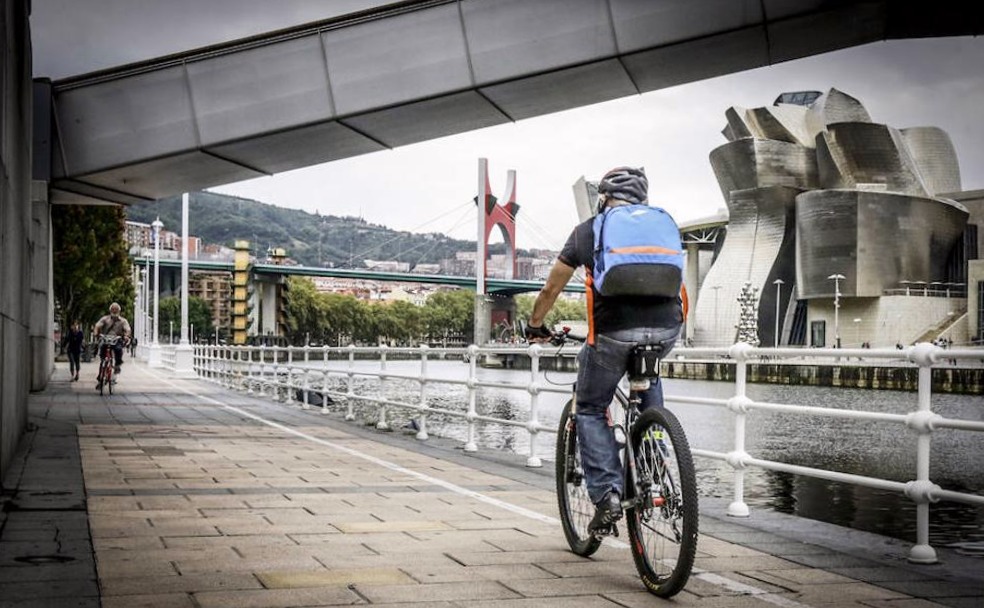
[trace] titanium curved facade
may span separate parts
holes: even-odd
[[[726,202],[733,191],[772,186],[786,186],[805,189],[813,189],[818,187],[817,163],[813,151],[803,146],[788,142],[750,138],[744,138],[724,144],[711,152],[710,161]]]
[[[962,234],[969,214],[962,205],[950,201],[895,193],[852,190],[819,190],[802,193],[795,198],[797,239],[796,272],[799,298],[833,298],[834,282],[826,278],[837,272],[847,278],[840,283],[841,297],[881,297],[887,289],[898,287],[901,281],[942,281],[948,254]]]
[[[962,249],[969,213],[962,205],[938,195],[961,190],[956,153],[948,135],[936,127],[897,128],[874,122],[859,100],[832,88],[826,94],[782,94],[772,107],[748,109],[733,106],[725,112],[727,123],[722,132],[728,142],[712,151],[709,158],[730,213],[726,240],[702,284],[696,306],[694,341],[700,345],[727,345],[736,340],[739,311],[738,295],[747,281],[758,295],[758,336],[762,343],[829,345],[831,336],[842,337],[833,304],[835,283],[827,277],[841,273],[839,307],[852,309],[852,323],[865,324],[865,310],[871,308],[870,331],[876,336],[888,317],[898,318],[920,307],[910,304],[878,306],[883,295],[897,297],[901,287],[913,283],[959,285],[962,279],[952,269]],[[936,328],[948,319],[918,319]],[[925,329],[907,339],[924,339]],[[798,99],[805,105],[792,105],[782,101]]]
[[[918,167],[925,187],[931,196],[961,191],[961,179],[957,154],[949,135],[938,127],[913,127],[900,130],[915,163]]]
[[[793,258],[795,230],[795,200],[801,189],[779,186],[733,191],[728,199],[729,221],[727,235],[716,261],[704,279],[696,307],[696,326],[693,337],[696,343],[709,346],[729,345],[735,342],[740,311],[738,297],[746,281],[759,288],[760,338],[764,344],[773,344],[774,324],[763,323],[761,316],[766,314],[771,321],[775,308],[775,290],[772,286],[774,280],[781,279],[790,287],[795,280]],[[780,309],[785,310],[788,305],[791,289],[787,288],[783,294],[780,290]]]

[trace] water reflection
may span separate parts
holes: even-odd
[[[916,434],[901,424],[799,416],[775,412],[752,411],[747,418],[746,451],[758,458],[904,482],[914,479]],[[915,504],[900,494],[785,473],[750,468],[745,473],[745,499],[748,504],[906,540],[915,541]],[[672,380],[664,381],[668,404],[681,420],[693,446],[720,452],[731,451],[734,439],[734,418],[724,407],[674,403],[672,395],[726,398],[733,394],[733,383]],[[916,394],[892,391],[749,384],[748,396],[757,401],[904,414],[917,410]],[[930,478],[944,489],[984,494],[984,442],[979,434],[942,429],[933,434]],[[931,506],[930,541],[933,545],[951,545],[971,555],[984,548],[984,508],[942,502]],[[529,394],[524,390],[478,389],[476,408],[479,414],[524,422],[529,418]],[[480,450],[506,450],[525,455],[530,451],[530,437],[525,428],[499,424],[480,424],[475,436]],[[698,458],[698,482],[703,496],[732,497],[733,470],[724,462]],[[984,407],[977,396],[935,395],[934,411],[944,416],[972,420],[984,420]],[[465,386],[429,384],[426,390],[430,406],[465,414],[468,408],[468,391]],[[430,414],[427,421],[428,433],[461,441],[468,440],[465,420],[444,414]],[[420,398],[420,384],[414,381],[389,379],[382,383],[382,392],[387,399],[416,403]],[[568,394],[540,393],[538,416],[542,424],[555,428]],[[480,370],[481,379],[513,383],[524,389],[530,372],[505,370]],[[445,378],[464,378],[464,364],[457,361],[428,361],[429,372]],[[386,414],[392,428],[401,429],[420,414],[391,406]],[[546,461],[553,458],[555,434],[543,433],[537,439],[535,454]],[[375,378],[356,377],[355,394],[379,395],[380,382]],[[376,423],[377,407],[359,402],[354,411],[365,423]],[[387,369],[393,373],[414,374],[420,370],[418,362],[390,362]],[[547,381],[567,386],[574,381],[574,373],[547,372]],[[347,386],[345,378],[332,378],[329,387],[345,393]],[[357,369],[376,370],[377,362],[356,362]],[[345,412],[345,405],[334,405],[332,411]],[[347,369],[343,361],[335,369]]]

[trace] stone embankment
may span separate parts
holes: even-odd
[[[914,391],[918,390],[918,368],[914,366],[898,366],[867,364],[862,362],[777,364],[763,361],[749,364],[747,378],[748,382],[810,386],[819,386]],[[932,369],[932,392],[962,394],[984,394],[984,367],[960,367],[940,366]],[[714,361],[663,361],[662,374],[664,378],[724,381],[734,382],[736,365],[730,360]]]

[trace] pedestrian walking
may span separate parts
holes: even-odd
[[[70,330],[65,338],[65,344],[70,366],[71,381],[77,381],[79,378],[80,364],[84,340],[84,335],[80,328],[78,321],[72,323]]]

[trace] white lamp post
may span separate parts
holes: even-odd
[[[185,192],[182,197],[181,279],[181,311],[179,344],[175,350],[175,372],[181,376],[194,376],[193,348],[189,338],[189,323],[188,319],[189,309],[188,303],[189,291],[189,194]]]
[[[780,317],[781,286],[785,283],[782,279],[776,279],[773,283],[776,287],[776,302],[775,325],[774,347],[778,349],[779,341]]]
[[[839,290],[839,282],[847,278],[841,274],[834,274],[827,276],[828,280],[834,280],[835,282],[834,309],[835,307],[835,348],[840,348],[841,342],[839,332],[839,312],[840,304],[839,300],[841,294]]]
[[[152,330],[149,363],[152,367],[158,367],[162,365],[160,350],[161,349],[158,338],[159,332],[159,317],[160,265],[160,237],[163,224],[158,217],[151,225],[154,237],[154,288],[153,309]]]

